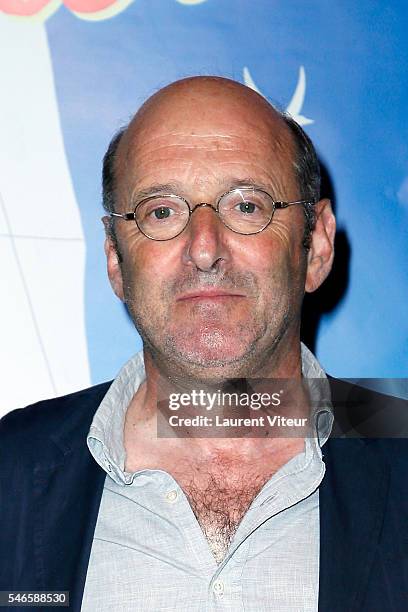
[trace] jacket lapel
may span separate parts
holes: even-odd
[[[86,448],[68,454],[61,465],[46,468],[36,467],[34,475],[34,480],[36,507],[34,540],[36,552],[37,576],[43,589],[70,591],[70,610],[80,610],[89,557],[106,474],[96,463]]]
[[[95,461],[88,450],[86,439],[94,413],[109,385],[100,385],[91,397],[86,396],[83,401],[76,401],[75,409],[69,412],[68,416],[61,421],[50,436],[50,443],[41,460],[35,465],[33,482],[34,490],[34,531],[33,535],[36,582],[43,590],[60,590],[69,591],[70,599],[70,610],[80,611],[90,552],[106,474]]]
[[[363,440],[359,438],[349,439],[330,439],[322,449],[326,466],[326,473],[319,490],[320,500],[320,570],[319,593],[319,612],[361,612],[365,590],[378,541],[387,498],[389,475],[389,466],[376,447],[376,440]]]

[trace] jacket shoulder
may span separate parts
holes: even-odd
[[[9,450],[14,454],[27,452],[30,456],[30,449],[39,449],[43,443],[48,443],[50,438],[57,432],[70,431],[90,427],[94,414],[113,381],[109,381],[65,396],[40,401],[24,408],[16,409],[6,414],[0,421],[0,447],[2,456],[7,455]]]
[[[361,381],[346,381],[329,377],[332,404],[334,416],[334,423],[332,431],[332,437],[360,437],[370,439],[380,439],[385,440],[398,439],[402,441],[408,439],[408,399],[373,390],[361,385]]]

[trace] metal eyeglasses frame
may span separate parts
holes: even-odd
[[[185,230],[189,223],[193,212],[198,208],[209,207],[213,209],[219,217],[223,225],[235,233],[242,235],[255,235],[265,230],[271,222],[274,216],[275,210],[287,208],[294,205],[314,205],[317,203],[313,200],[281,201],[274,201],[271,195],[266,191],[262,189],[249,187],[243,187],[230,190],[220,195],[215,202],[215,206],[209,203],[203,202],[197,204],[192,208],[188,200],[181,196],[173,193],[156,194],[145,197],[136,203],[134,211],[121,214],[113,212],[109,213],[109,218],[120,218],[126,221],[131,220],[135,221],[136,225],[141,233],[149,239],[157,241],[166,241],[174,239],[178,236]],[[219,202],[226,196],[238,192],[249,192],[254,191],[263,193],[270,198],[273,206],[271,212],[270,217],[266,224],[258,230],[251,232],[242,232],[234,229],[226,224],[219,212]],[[177,198],[185,202],[189,211],[189,215],[183,228],[174,235],[169,238],[154,238],[146,233],[139,225],[136,216],[136,211],[139,206],[147,201],[168,197]]]

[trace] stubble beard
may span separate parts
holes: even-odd
[[[170,377],[175,376],[192,380],[206,382],[224,381],[233,378],[256,376],[272,358],[293,323],[289,297],[285,300],[272,305],[269,320],[256,310],[256,315],[249,326],[247,321],[239,321],[230,329],[209,316],[207,332],[204,324],[199,343],[197,340],[197,326],[172,328],[169,310],[155,311],[153,306],[143,302],[143,285],[138,292],[133,289],[132,284],[125,283],[125,301],[134,324],[143,341],[144,349],[149,353],[159,372]],[[162,293],[162,304],[171,303],[174,296],[203,285],[243,290],[256,299],[259,290],[256,276],[252,274],[230,273],[222,277],[206,275],[200,279],[196,274],[165,284]],[[235,355],[223,355],[222,350],[232,336],[246,339]],[[265,344],[265,336],[268,335],[269,342]]]

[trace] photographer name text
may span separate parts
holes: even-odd
[[[271,415],[262,416],[241,418],[231,417],[224,417],[217,415],[214,417],[199,415],[192,417],[181,417],[177,415],[171,415],[168,420],[170,426],[175,427],[263,427],[267,426],[274,427],[305,427],[308,420],[307,418],[290,418],[278,415],[270,416]]]

